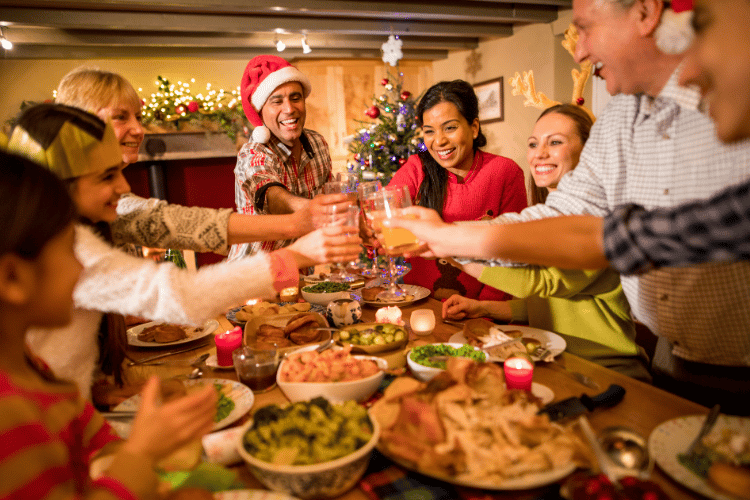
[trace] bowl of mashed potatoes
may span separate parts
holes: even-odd
[[[354,401],[361,402],[365,401],[373,395],[380,385],[384,376],[384,371],[388,366],[387,360],[378,357],[363,355],[354,355],[350,353],[351,346],[340,348],[335,347],[319,353],[315,351],[316,346],[308,346],[288,354],[281,363],[277,372],[277,385],[291,402],[307,401],[320,396],[334,402]]]
[[[237,444],[237,449],[251,473],[266,487],[271,490],[286,493],[302,499],[333,497],[339,496],[354,487],[366,470],[373,449],[377,443],[380,435],[380,425],[369,416],[364,408],[353,401],[337,404],[332,403],[323,398],[315,398],[310,401],[293,403],[285,407],[270,405],[257,410],[252,421],[244,425]]]

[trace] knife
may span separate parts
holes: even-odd
[[[579,397],[573,397],[554,403],[549,404],[541,409],[538,414],[547,413],[551,421],[556,421],[561,419],[575,417],[584,413],[592,411],[597,408],[607,408],[617,405],[623,398],[626,391],[622,386],[615,384],[611,384],[607,390],[597,395],[591,396],[583,394]]]
[[[173,355],[191,351],[197,349],[210,346],[210,342],[206,342],[208,343],[203,343],[182,349],[168,352],[146,358],[141,359],[129,362],[128,366],[140,365],[152,361]]]

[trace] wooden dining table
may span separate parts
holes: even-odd
[[[596,410],[588,414],[588,419],[595,433],[612,426],[622,426],[632,429],[646,438],[660,424],[668,420],[685,415],[708,414],[707,408],[596,364],[564,351],[551,363],[537,363],[534,373],[534,381],[550,388],[554,393],[554,400],[558,401],[572,396],[593,395],[606,389],[611,384],[618,384],[627,390],[624,399],[614,407]],[[165,358],[172,362],[156,366],[144,366],[138,365],[127,368],[129,379],[143,379],[152,374],[168,377],[187,374],[191,369],[186,362],[181,365],[174,362],[193,360],[202,353],[216,353],[212,342],[197,349]],[[411,332],[408,347],[425,343],[444,342],[463,329],[459,326],[443,322],[440,318],[442,303],[432,298],[428,298],[400,308],[406,320],[414,310],[427,308],[433,310],[437,319],[435,328],[431,335],[418,336]],[[651,477],[671,499],[697,499],[702,497],[674,481],[656,465]],[[289,402],[279,388],[275,388],[267,392],[255,394],[255,402],[250,414],[234,425],[240,425],[249,418],[256,409],[271,404],[281,404]],[[259,489],[264,488],[242,464],[232,468],[238,472],[239,478],[248,488]],[[599,391],[588,388],[568,374],[567,370],[578,372],[588,376],[600,386]],[[203,377],[221,378],[237,380],[234,371],[206,368]],[[136,360],[150,356],[159,351],[134,347],[128,347],[128,357]],[[509,498],[535,498],[528,492],[507,491],[503,492],[492,492],[494,497]],[[338,498],[345,500],[361,500],[369,498],[360,489],[355,488]],[[362,322],[374,322],[376,308],[363,305]],[[230,330],[235,326],[224,316],[220,316],[218,333]]]

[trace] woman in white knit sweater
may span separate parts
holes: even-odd
[[[173,323],[197,325],[252,297],[271,297],[282,288],[298,281],[298,268],[330,260],[345,262],[357,258],[359,247],[358,228],[326,228],[312,232],[285,249],[232,262],[205,267],[193,272],[131,256],[113,247],[94,232],[94,224],[103,223],[103,234],[117,215],[117,201],[130,188],[122,175],[121,149],[111,127],[92,114],[68,106],[45,104],[30,108],[23,113],[8,143],[8,149],[37,161],[68,182],[82,221],[76,230],[76,255],[83,265],[84,270],[74,292],[75,308],[72,324],[66,328],[44,333],[30,331],[27,338],[33,350],[46,361],[59,377],[75,380],[85,398],[89,396],[93,372],[98,356],[96,337],[104,313],[128,314]]]

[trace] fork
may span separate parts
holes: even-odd
[[[542,346],[541,346],[534,352],[534,356],[538,357],[540,361],[546,362],[551,367],[553,366],[563,370],[567,374],[580,383],[585,386],[596,390],[600,389],[599,385],[591,378],[581,373],[569,369],[565,366],[557,362],[554,358],[548,359],[548,358],[551,353],[550,349]]]
[[[703,443],[702,439],[712,430],[720,414],[720,405],[716,404],[711,410],[704,421],[700,429],[698,434],[685,452],[678,455],[678,460],[689,469],[705,478],[709,466],[711,465],[712,461],[707,453],[706,447]]]

